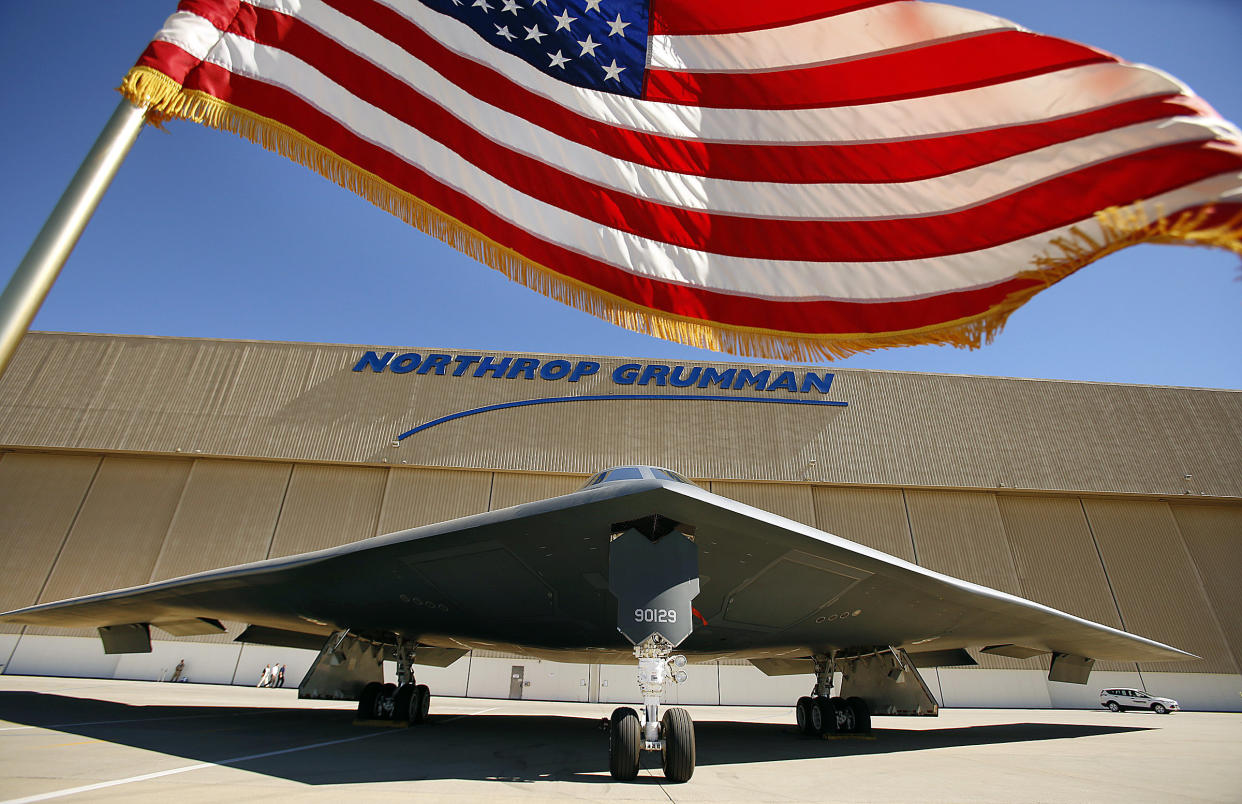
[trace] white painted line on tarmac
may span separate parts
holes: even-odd
[[[192,715],[180,715],[163,717],[135,718],[97,721],[62,723],[53,724],[0,727],[0,731],[31,729],[55,729],[82,726],[104,725],[137,722],[151,722],[173,720],[183,720],[207,718],[234,717],[250,716],[269,713],[276,710],[266,710],[261,712],[224,712],[216,714]]]
[[[402,732],[401,730],[379,732],[255,754],[231,758],[215,762],[200,763],[162,771],[72,788],[31,796],[13,799],[0,800],[0,804],[25,804],[58,798],[179,774],[196,770],[235,764],[257,759],[357,741]],[[492,711],[501,707],[493,707],[476,712],[452,717],[440,722],[448,722]]]
[[[475,712],[459,715],[438,722],[446,723],[465,718],[475,716],[501,708],[498,706],[496,707],[492,707]],[[8,804],[5,802],[0,802],[0,804]]]
[[[231,758],[215,762],[200,763],[173,769],[56,791],[22,798],[3,800],[0,804],[21,804],[48,800],[133,783],[169,776],[196,770],[234,764],[257,759],[333,745],[357,741],[399,732],[386,731],[374,733],[290,748]]]

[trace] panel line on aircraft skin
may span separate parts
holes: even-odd
[[[849,403],[842,401],[769,398],[765,397],[726,397],[701,395],[646,394],[613,395],[590,395],[541,398],[494,404],[447,415],[418,426],[398,436],[398,441],[435,426],[461,418],[502,409],[554,403],[585,401],[620,401],[651,400],[674,401],[680,400],[697,401],[743,402],[845,407]]]

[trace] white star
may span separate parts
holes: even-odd
[[[531,7],[541,4],[547,7],[547,0],[532,0]]]
[[[461,6],[462,4],[462,0],[452,0],[453,4],[456,6]]]
[[[509,31],[507,26],[501,26],[497,25],[497,35],[504,37],[508,41],[513,41],[516,37]]]
[[[577,18],[571,17],[568,14],[567,10],[563,10],[561,16],[552,18],[557,21],[557,28],[554,30],[559,30],[563,29],[568,30],[571,23],[577,20]]]
[[[472,7],[478,7],[482,8],[485,13],[489,12],[493,8],[488,4],[487,0],[476,0],[472,3]]]
[[[502,12],[506,11],[516,15],[518,14],[521,8],[515,0],[504,0],[504,5]]]
[[[556,54],[548,54],[551,59],[550,67],[560,67],[563,71],[565,63],[570,59],[563,57],[561,51],[558,50]]]
[[[523,26],[527,33],[526,40],[534,39],[538,43],[540,43],[542,38],[548,35],[539,30],[538,26],[527,27]]]
[[[619,73],[626,69],[624,66],[617,66],[615,59],[613,59],[611,65],[602,67],[606,73],[605,80],[616,80],[619,84]]]
[[[586,6],[585,11],[588,12],[594,10],[599,11],[599,6],[602,0],[586,0]]]
[[[629,26],[631,23],[622,22],[619,13],[614,21],[606,21],[606,23],[610,29],[609,36],[618,35],[624,36],[624,28]]]
[[[595,49],[601,46],[600,42],[595,44],[589,34],[585,40],[580,40],[577,42],[582,48],[580,56],[587,55],[595,56]]]

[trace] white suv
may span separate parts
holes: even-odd
[[[1167,714],[1180,708],[1178,702],[1172,699],[1153,696],[1144,691],[1132,688],[1102,689],[1099,696],[1101,706],[1116,712],[1128,709],[1147,710],[1160,714]]]

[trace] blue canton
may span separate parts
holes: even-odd
[[[648,34],[648,0],[419,0],[425,5],[467,24],[488,43],[527,62],[549,76],[584,88],[637,97],[642,93]]]

